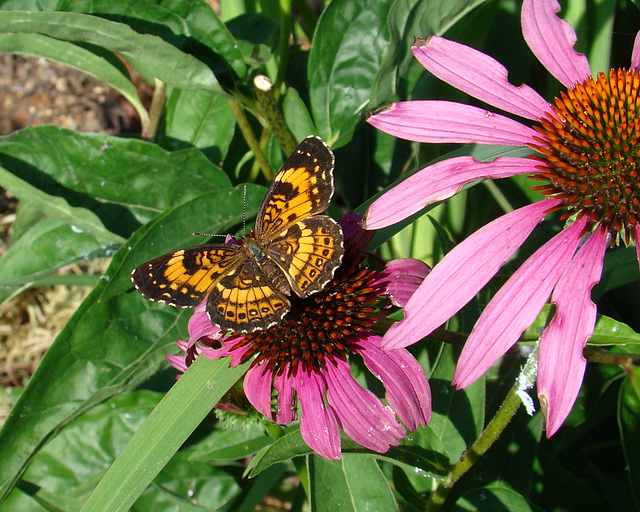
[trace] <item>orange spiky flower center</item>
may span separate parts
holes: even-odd
[[[528,145],[542,155],[531,156],[541,162],[539,173],[531,178],[547,181],[546,184],[533,188],[563,201],[556,209],[566,209],[562,218],[588,216],[589,222],[586,231],[598,226],[611,232],[611,246],[623,241],[629,245],[640,214],[640,185],[638,180],[640,124],[639,72],[613,68],[608,74],[599,73],[596,80],[592,77],[562,93],[545,117],[535,129],[542,137],[536,137],[537,144]]]

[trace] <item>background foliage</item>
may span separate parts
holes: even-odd
[[[49,126],[31,127],[0,138],[0,184],[20,200],[12,246],[0,261],[0,300],[6,301],[72,262],[111,256],[109,268],[54,343],[0,432],[0,511],[80,511],[103,475],[174,382],[175,371],[167,368],[166,355],[176,352],[175,340],[186,336],[190,312],[148,302],[135,293],[128,277],[135,266],[164,252],[202,242],[190,233],[238,233],[243,219],[243,184],[247,183],[246,216],[253,218],[270,179],[268,168],[277,170],[291,148],[280,148],[282,125],[275,123],[256,91],[253,78],[262,73],[270,78],[284,123],[298,141],[314,132],[335,149],[337,193],[334,216],[350,208],[363,212],[369,199],[429,161],[453,150],[476,155],[477,148],[427,147],[394,139],[364,124],[366,113],[396,99],[433,98],[470,101],[424,72],[408,50],[414,36],[443,35],[489,53],[508,67],[512,84],[527,82],[550,99],[559,89],[530,54],[520,32],[517,0],[334,0],[330,2],[221,0],[215,10],[203,0],[113,2],[108,0],[11,0],[0,3],[0,50],[52,58],[106,82],[129,101],[139,115],[142,132],[117,136],[85,134]],[[257,506],[299,510],[422,510],[433,483],[472,444],[509,389],[522,361],[517,350],[471,388],[454,392],[450,384],[459,348],[431,339],[411,349],[426,369],[433,390],[433,419],[385,455],[370,453],[344,438],[344,459],[332,463],[310,453],[294,424],[277,435],[258,422],[225,424],[207,413],[240,374],[224,374],[227,368],[197,369],[211,372],[214,390],[195,390],[182,378],[166,397],[173,406],[141,440],[139,456],[119,464],[131,476],[125,488],[133,510],[252,510]],[[445,506],[446,510],[637,510],[640,485],[640,373],[636,367],[592,363],[574,410],[558,435],[545,439],[541,415],[520,411],[496,446],[458,483]],[[525,177],[474,186],[409,225],[378,232],[375,243],[383,257],[414,256],[433,264],[455,243],[501,213],[536,198]],[[608,254],[602,282],[594,292],[601,315],[593,342],[611,354],[639,355],[638,266],[634,248],[618,248]],[[563,15],[578,31],[578,50],[587,54],[595,70],[628,64],[640,17],[635,3],[605,0],[563,2]],[[534,247],[562,226],[546,222],[478,298],[449,324],[451,330],[467,332],[488,298]],[[187,414],[199,427],[174,456],[153,452],[173,443],[176,450],[188,434],[176,427]],[[154,88],[153,102],[146,105],[132,76],[140,77]],[[543,314],[520,342],[530,346],[544,320]],[[266,158],[262,166],[253,156],[258,145]],[[100,510],[117,510],[116,505],[103,500]],[[491,148],[491,156],[503,153],[505,148]],[[104,500],[117,491],[103,488]],[[145,483],[137,490],[131,480]],[[199,397],[182,405],[186,396]]]

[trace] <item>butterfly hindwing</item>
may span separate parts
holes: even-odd
[[[337,266],[335,261],[340,262],[343,255],[343,238],[341,229],[335,221],[326,215],[316,215],[300,221],[288,228],[282,235],[271,241],[265,249],[266,254],[278,264],[288,278],[292,290],[300,297],[305,297],[320,290],[332,277]]]
[[[258,329],[265,329],[281,320],[290,307],[290,302],[286,295],[272,284],[272,277],[267,275],[256,262],[247,258],[239,267],[226,274],[213,288],[209,295],[206,308],[212,323],[217,325],[223,330],[232,330],[239,333],[253,332]],[[279,277],[286,281],[284,275]]]

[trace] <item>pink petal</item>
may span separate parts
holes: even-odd
[[[502,287],[488,304],[475,325],[461,353],[452,383],[460,389],[468,386],[488,370],[517,340],[522,333],[535,319],[574,253],[580,241],[580,235],[586,224],[586,215],[556,235],[527,259]]]
[[[295,399],[293,391],[294,387],[294,379],[288,376],[289,363],[288,362],[282,374],[274,376],[274,386],[278,393],[277,404],[278,402],[277,417],[276,424],[286,425],[295,420],[297,416],[295,408]]]
[[[295,378],[297,391],[302,413],[300,424],[301,434],[307,445],[324,458],[331,460],[338,460],[341,455],[341,445],[338,420],[335,411],[330,407],[325,406],[324,399],[325,384],[321,377],[314,373],[309,374],[301,370]]]
[[[428,381],[423,369],[412,355],[406,349],[392,350],[385,353],[375,344],[369,340],[361,342],[359,353],[372,373],[384,384],[386,391],[386,398],[394,411],[410,431],[414,431],[420,425],[426,425],[431,415],[431,395]]]
[[[387,407],[371,392],[363,389],[351,376],[348,363],[336,359],[337,366],[328,363],[325,368],[327,383],[327,402],[334,410],[345,433],[355,441],[366,448],[382,453],[386,452],[390,445],[399,445],[397,439],[405,437],[405,432],[403,428],[398,422],[393,411]]]
[[[558,430],[570,412],[580,389],[586,366],[586,361],[582,354],[583,349],[594,329],[597,313],[597,308],[590,298],[591,289],[600,279],[604,255],[607,244],[607,235],[598,228],[575,256],[558,282],[552,297],[552,302],[558,306],[555,315],[541,337],[538,367],[538,393],[542,409],[546,419],[546,434],[548,438]]]
[[[194,313],[189,320],[188,325],[188,330],[190,337],[190,344],[193,344],[201,338],[208,336],[217,336],[221,333],[220,329],[212,324],[205,310],[205,305],[206,301],[205,301],[196,307]]]
[[[463,307],[496,274],[499,269],[523,242],[546,214],[547,210],[561,203],[555,199],[546,199],[509,213],[491,222],[470,236],[448,253],[433,269],[410,299],[404,309],[404,319],[390,328],[383,338],[383,348],[387,350],[405,347],[419,340],[441,325]]]
[[[422,282],[431,269],[427,264],[419,260],[408,258],[405,259],[396,259],[388,262],[383,272],[379,282],[385,286],[385,295],[390,297],[394,305],[403,307],[411,296]]]
[[[426,143],[469,143],[520,146],[533,142],[535,131],[519,122],[477,107],[454,102],[431,100],[413,100],[395,103],[369,118],[368,122],[382,131],[403,139]]]
[[[490,162],[479,162],[471,156],[465,156],[446,159],[431,165],[410,176],[375,200],[370,206],[365,216],[364,229],[379,229],[396,223],[418,212],[431,203],[449,198],[459,192],[465,185],[479,179],[488,178],[502,178],[516,175],[539,173],[534,160],[527,158],[500,157]]]
[[[271,407],[271,392],[273,377],[273,373],[269,370],[264,374],[264,367],[257,365],[248,370],[244,379],[244,390],[248,400],[257,411],[272,421],[274,421],[273,413]]]
[[[573,87],[577,81],[582,83],[591,73],[587,57],[573,49],[577,38],[575,32],[569,23],[560,18],[556,14],[560,9],[559,3],[555,0],[524,0],[521,13],[521,19],[523,34],[528,45],[545,68],[567,88]]]
[[[549,108],[548,102],[527,85],[514,86],[509,82],[507,69],[491,57],[470,47],[434,35],[424,40],[418,39],[411,49],[415,56],[425,68],[441,80],[478,99],[502,110],[533,120],[539,120]]]
[[[640,68],[640,31],[636,35],[634,42],[630,67],[630,71],[638,71]]]

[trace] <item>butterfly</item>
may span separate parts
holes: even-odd
[[[148,299],[178,307],[195,307],[206,299],[206,311],[212,323],[224,331],[247,333],[267,328],[279,322],[290,309],[292,293],[302,299],[322,289],[333,277],[342,260],[344,251],[343,234],[339,225],[331,217],[320,214],[327,209],[334,192],[334,156],[330,148],[318,136],[309,136],[303,140],[286,161],[275,177],[259,209],[254,230],[231,243],[213,243],[183,249],[161,256],[139,266],[133,270],[131,278],[138,291]]]

